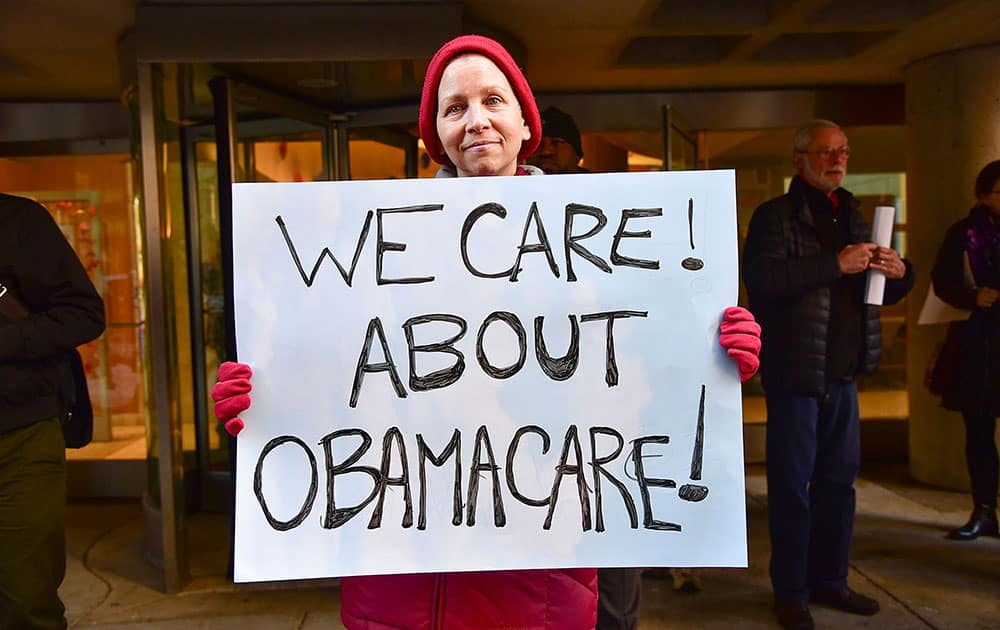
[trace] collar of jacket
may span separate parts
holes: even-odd
[[[964,247],[975,283],[979,286],[994,286],[1000,278],[1000,223],[995,212],[983,204],[978,204],[971,209],[966,221]]]
[[[518,165],[515,175],[527,175],[532,176],[546,174],[540,168],[527,164]],[[435,176],[437,178],[451,178],[458,177],[455,167],[450,165],[445,165],[438,170]]]
[[[805,182],[796,174],[792,179],[789,189],[788,194],[794,199],[797,209],[798,216],[801,221],[811,226],[815,227],[815,219],[812,211],[808,203],[808,198],[806,194],[806,190],[809,185]],[[847,211],[842,215],[846,218],[852,212],[856,211],[861,204],[850,192],[840,186],[835,192],[840,197],[840,207]]]

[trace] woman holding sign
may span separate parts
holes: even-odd
[[[342,580],[342,619],[347,628],[400,627],[494,628],[500,627],[563,628],[593,628],[597,622],[597,572],[593,569],[547,569],[502,571],[349,577]],[[440,48],[430,62],[424,80],[418,125],[429,156],[443,166],[437,177],[541,175],[537,168],[517,164],[535,151],[541,138],[541,121],[534,97],[524,75],[506,50],[494,40],[472,34],[453,39]],[[760,329],[745,309],[731,308],[726,310],[719,340],[737,364],[743,381],[757,372]],[[226,363],[219,368],[219,382],[213,389],[217,415],[234,437],[244,426],[238,414],[250,406],[250,367],[244,364]],[[626,590],[638,601],[638,572]]]
[[[998,535],[997,498],[1000,467],[995,439],[996,418],[1000,415],[1000,160],[989,163],[983,168],[975,181],[974,190],[978,202],[965,218],[952,225],[947,231],[932,272],[933,289],[939,297],[954,307],[973,311],[967,321],[953,323],[949,335],[957,335],[959,352],[955,371],[943,393],[942,404],[945,408],[962,412],[966,434],[966,453],[974,504],[968,523],[949,532],[948,537],[955,540],[971,540],[983,535]]]

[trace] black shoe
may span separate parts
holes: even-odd
[[[996,510],[996,506],[986,505],[976,505],[968,522],[963,526],[950,531],[946,537],[950,539],[963,541],[972,540],[983,535],[997,536],[1000,531]]]
[[[879,612],[880,606],[876,600],[860,594],[847,587],[844,591],[836,590],[819,591],[810,595],[810,601],[824,605],[853,614],[871,616]]]
[[[813,630],[815,626],[811,615],[807,603],[803,601],[775,598],[774,609],[780,626],[786,630]]]

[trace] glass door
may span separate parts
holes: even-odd
[[[415,135],[408,132],[404,125],[384,125],[382,126],[358,126],[348,129],[349,157],[349,178],[353,180],[414,178],[420,176],[418,164],[418,141]]]
[[[133,211],[132,165],[126,138],[108,143],[107,153],[81,153],[69,143],[64,146],[21,147],[22,154],[0,154],[0,191],[33,199],[47,209],[72,246],[105,303],[107,326],[103,336],[80,347],[94,414],[93,442],[82,449],[67,449],[69,495],[75,497],[140,497],[144,489],[147,414],[143,381],[145,368],[141,350],[146,329],[142,295],[142,251],[136,245],[139,226]]]
[[[662,109],[662,126],[664,153],[664,170],[695,170],[697,163],[697,137],[692,127],[682,115],[673,107],[665,104]]]
[[[338,125],[341,119],[320,109],[228,78],[219,77],[209,80],[215,111],[212,123],[189,126],[183,129],[188,213],[190,300],[195,410],[194,432],[196,484],[201,510],[223,512],[232,510],[232,468],[234,443],[214,416],[209,393],[221,361],[238,359],[234,336],[232,295],[227,292],[225,279],[232,274],[232,224],[237,219],[232,212],[231,184],[238,182],[309,182],[343,178],[348,164],[338,141],[342,133]]]

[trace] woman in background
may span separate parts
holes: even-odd
[[[948,537],[955,540],[971,540],[983,535],[998,536],[997,499],[1000,468],[995,437],[996,419],[1000,412],[1000,159],[986,165],[977,176],[974,187],[977,203],[966,217],[949,227],[937,256],[932,275],[934,292],[951,306],[972,311],[968,321],[952,323],[949,335],[958,335],[959,355],[955,372],[942,397],[943,407],[962,412],[966,435],[966,454],[974,505],[970,519],[966,524],[949,532]]]

